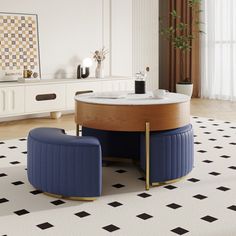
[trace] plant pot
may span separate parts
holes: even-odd
[[[176,84],[176,92],[178,93],[188,95],[186,96],[192,97],[193,88],[193,84],[191,83],[182,84],[178,83],[180,84]]]

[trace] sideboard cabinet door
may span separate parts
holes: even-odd
[[[0,117],[4,116],[8,116],[8,115],[24,113],[24,87],[6,87],[4,88],[0,88]]]
[[[35,85],[27,86],[26,88],[26,92],[25,111],[28,113],[34,113],[47,112],[60,111],[65,110],[66,106],[65,102],[66,94],[65,96],[66,90],[65,85],[61,84],[53,84],[45,85]]]

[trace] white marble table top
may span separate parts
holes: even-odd
[[[96,104],[113,105],[151,105],[166,104],[181,103],[186,102],[190,100],[190,97],[187,96],[182,94],[173,93],[169,93],[163,98],[155,98],[152,93],[153,92],[149,92],[145,94],[134,94],[130,92],[101,92],[99,93],[90,93],[78,95],[75,98],[76,101],[80,101],[83,102]]]

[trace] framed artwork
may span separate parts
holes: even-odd
[[[11,74],[22,76],[23,70],[30,70],[34,73],[38,75],[39,79],[41,77],[40,58],[39,42],[38,23],[38,16],[35,14],[8,13],[0,13],[0,71]]]

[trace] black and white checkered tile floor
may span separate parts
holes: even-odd
[[[126,164],[113,165],[103,168],[103,196],[93,202],[85,203],[51,198],[34,189],[27,181],[26,170],[26,139],[0,141],[0,235],[22,235],[26,236],[41,235],[97,236],[102,235],[141,236],[145,235],[150,236],[188,235],[195,236],[236,236],[236,124],[210,119],[194,117],[192,121],[195,133],[195,167],[189,176],[180,182],[166,186],[151,188],[149,192],[144,191],[144,181],[140,172],[134,166]]]

